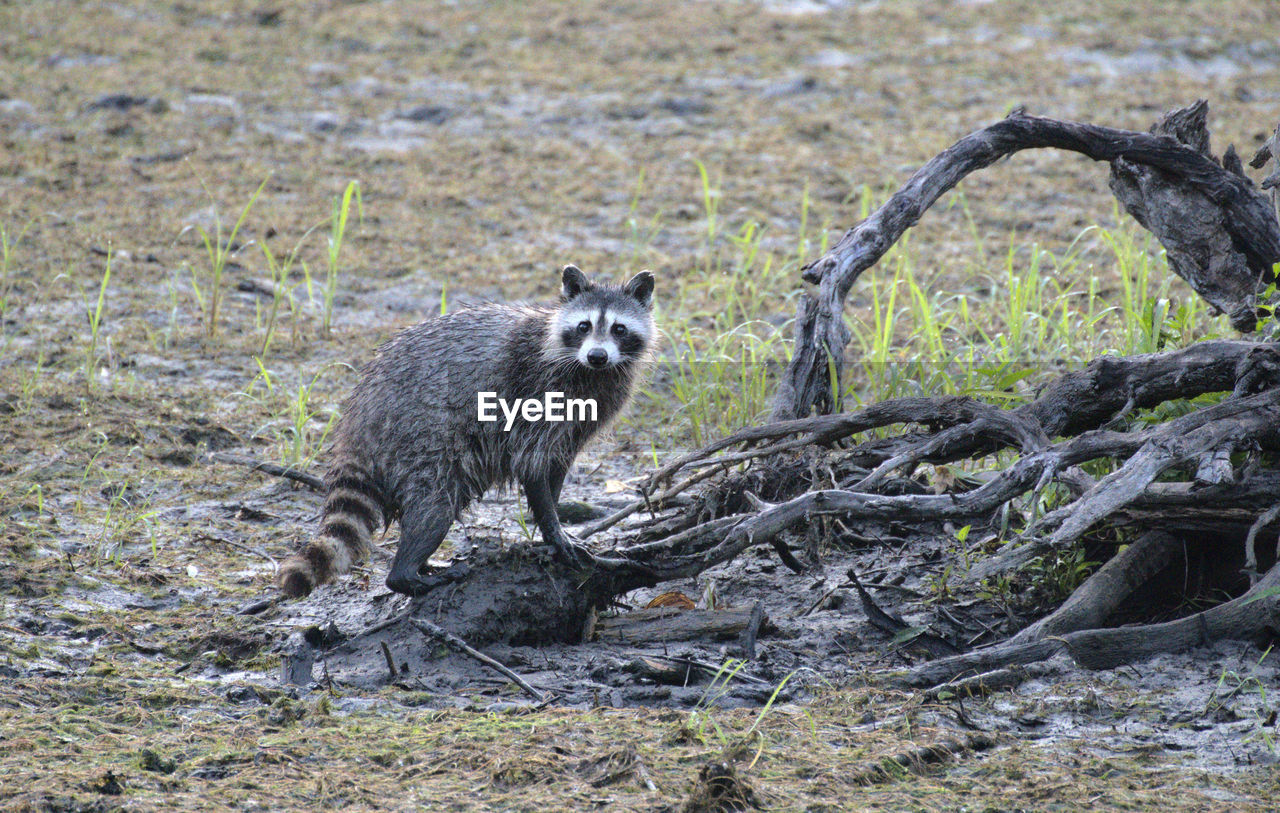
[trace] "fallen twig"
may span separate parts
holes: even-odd
[[[498,661],[473,648],[460,638],[435,624],[417,619],[410,619],[410,624],[426,636],[443,644],[455,651],[468,656],[499,672],[509,679],[539,703],[547,701],[543,695],[516,673]]]
[[[327,487],[323,479],[303,471],[247,457],[220,452],[210,454],[210,459],[219,462],[243,466],[274,476],[286,478],[303,484],[316,491],[323,493],[327,491]]]
[[[260,557],[272,564],[273,568],[278,570],[278,562],[268,553],[260,548],[252,547],[205,532],[201,532],[196,534],[192,537],[193,541],[212,541],[221,543]]]

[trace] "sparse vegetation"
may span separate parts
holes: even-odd
[[[14,259],[16,250],[27,230],[29,224],[20,229],[15,235],[4,222],[0,222],[0,327],[2,327],[6,316],[11,306],[16,284],[14,277]]]
[[[293,291],[291,273],[306,235],[281,260],[276,257],[265,243],[260,244],[266,262],[271,288],[271,303],[263,327],[263,341],[258,353],[259,362],[265,362],[275,335],[281,304],[287,301],[294,333],[294,341],[296,345],[298,329],[297,301]]]
[[[225,234],[221,213],[216,204],[212,208],[214,225],[212,231],[198,224],[193,227],[199,235],[206,253],[207,264],[202,273],[197,273],[195,264],[191,266],[190,283],[205,325],[205,333],[210,339],[217,336],[219,315],[224,295],[223,278],[231,258],[245,247],[236,241],[239,233],[259,196],[269,180],[269,177],[264,179],[250,197],[229,232]],[[206,193],[212,201],[213,196],[205,186]]]
[[[1224,317],[1212,317],[1201,300],[1173,295],[1176,278],[1168,271],[1162,248],[1133,222],[1111,229],[1090,225],[1059,254],[1037,244],[1021,244],[1011,235],[998,277],[983,270],[984,246],[975,243],[964,279],[983,294],[939,288],[937,278],[921,278],[918,252],[909,239],[894,247],[883,262],[867,274],[865,309],[846,318],[853,339],[851,360],[861,373],[850,377],[843,397],[852,405],[923,394],[968,395],[1005,404],[1025,401],[1049,376],[1102,355],[1158,352],[1209,338],[1235,335]],[[793,311],[794,281],[810,241],[803,229],[796,238],[797,253],[782,257],[763,248],[768,227],[748,220],[734,234],[711,241],[707,272],[700,281],[683,285],[678,301],[715,303],[706,312],[664,313],[668,368],[660,378],[666,388],[648,390],[650,403],[665,404],[671,396],[681,407],[667,428],[669,443],[697,446],[759,420],[768,412],[778,373],[790,359],[790,320],[778,322],[776,316]],[[717,203],[706,203],[707,234],[717,234]],[[1102,296],[1102,279],[1121,279],[1119,296]],[[871,189],[863,188],[862,207],[873,206]],[[706,200],[719,201],[719,191],[703,186]],[[808,220],[802,200],[800,223]],[[705,168],[699,165],[700,178],[707,184]]]
[[[360,220],[363,220],[363,201],[358,182],[350,181],[341,196],[333,200],[330,221],[330,230],[327,242],[326,267],[326,277],[323,292],[323,313],[321,331],[326,338],[330,335],[334,301],[340,269],[340,255],[347,228],[352,202],[354,198]]]
[[[85,344],[83,368],[86,385],[91,392],[95,387],[97,376],[97,364],[99,356],[99,347],[105,312],[108,286],[110,282],[112,254],[108,248],[104,269],[96,293],[96,299],[86,298],[85,313],[89,330],[89,336]],[[85,299],[85,291],[81,289],[81,296]]]

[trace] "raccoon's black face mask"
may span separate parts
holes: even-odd
[[[651,313],[654,275],[647,271],[640,272],[623,286],[592,283],[576,266],[570,265],[563,270],[562,304],[556,316],[556,332],[565,356],[571,355],[582,365],[590,369],[606,369],[637,360],[644,356],[652,340],[654,328]]]

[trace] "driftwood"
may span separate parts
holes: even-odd
[[[816,407],[820,413],[838,410],[845,347],[852,338],[843,323],[843,303],[856,279],[877,262],[941,195],[972,173],[1023,149],[1051,147],[1071,151],[1112,164],[1112,188],[1128,211],[1166,244],[1173,269],[1213,306],[1230,314],[1234,325],[1245,332],[1254,329],[1259,283],[1272,278],[1272,265],[1280,261],[1280,229],[1274,208],[1245,175],[1235,152],[1229,149],[1224,166],[1210,156],[1205,101],[1166,115],[1149,134],[1030,116],[1017,109],[1003,120],[963,138],[922,167],[885,204],[842,237],[826,254],[806,266],[803,279],[820,286],[818,298],[804,297],[796,313],[796,352],[779,388],[773,410],[774,420],[802,417]]]
[[[1188,414],[1167,423],[1123,433],[1101,427],[1138,409],[1151,408],[1171,400],[1237,389],[1258,358],[1280,358],[1280,347],[1240,341],[1207,342],[1173,353],[1094,361],[1085,371],[1069,373],[1047,386],[1035,402],[1006,412],[965,397],[907,398],[882,402],[857,411],[752,427],[678,460],[657,474],[669,477],[684,469],[771,457],[810,446],[828,446],[867,430],[921,422],[933,431],[903,435],[890,443],[872,441],[843,451],[841,455],[877,465],[843,489],[808,491],[799,483],[800,495],[735,521],[719,516],[662,541],[619,550],[621,554],[666,552],[665,562],[719,561],[745,547],[765,541],[803,518],[823,513],[883,520],[973,520],[1030,491],[1041,490],[1072,467],[1100,458],[1128,457],[1131,461],[1102,483],[1093,484],[1071,512],[1043,517],[1039,529],[1059,526],[1037,549],[1073,542],[1085,529],[1124,508],[1176,502],[1176,493],[1153,479],[1164,470],[1217,452],[1228,442],[1242,449],[1254,445],[1274,448],[1280,441],[1280,389],[1269,389]],[[1025,453],[1021,459],[978,488],[962,493],[885,495],[874,491],[892,469],[981,457],[1012,446]],[[1246,509],[1274,504],[1276,483],[1260,473],[1229,486],[1231,493],[1246,500]],[[720,453],[732,446],[772,441],[738,452]],[[708,536],[722,540],[713,548],[698,547]],[[1255,491],[1250,484],[1261,476],[1267,485]],[[1073,436],[1068,440],[1050,444],[1049,436]],[[979,576],[992,575],[999,567],[989,565]]]
[[[755,612],[750,608],[711,610],[685,609],[673,607],[655,607],[599,618],[594,627],[592,640],[621,643],[659,642],[698,639],[714,640],[740,637],[752,624]]]
[[[1102,627],[1109,616],[1136,589],[1151,580],[1183,551],[1185,543],[1163,531],[1151,531],[1144,534],[1105,564],[1056,611],[1022,630],[1009,640],[1013,643],[1023,643],[1058,636],[1075,631]]]
[[[1104,669],[1138,661],[1156,654],[1181,651],[1225,639],[1252,639],[1268,636],[1280,626],[1280,565],[1276,565],[1245,595],[1199,613],[1166,623],[1128,627],[1082,630],[1055,637],[1022,642],[1012,641],[967,653],[930,662],[912,670],[906,680],[912,685],[933,686],[962,676],[981,673],[1004,667],[1045,660],[1064,650],[1082,667]]]

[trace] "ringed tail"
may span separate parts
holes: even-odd
[[[356,466],[344,465],[332,469],[327,477],[328,489],[320,529],[314,538],[282,563],[277,574],[277,584],[286,597],[299,598],[308,595],[314,588],[350,571],[354,564],[364,559],[370,549],[373,531],[383,522],[385,514],[380,493],[365,470]]]

